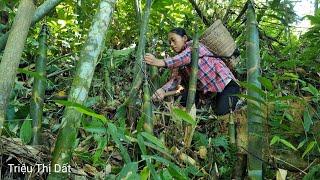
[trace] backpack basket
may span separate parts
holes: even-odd
[[[216,55],[224,57],[228,57],[232,56],[236,48],[236,44],[231,35],[227,29],[222,23],[221,20],[217,20],[207,29],[205,31],[201,36],[199,41],[209,48],[209,50],[216,54]]]

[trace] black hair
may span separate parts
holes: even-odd
[[[172,30],[168,33],[174,33],[181,36],[181,37],[186,36],[188,41],[192,39],[187,35],[187,34],[185,29],[180,27],[175,28],[171,29]]]

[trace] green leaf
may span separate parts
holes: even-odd
[[[153,179],[160,180],[160,178],[158,174],[156,172],[154,168],[153,164],[152,164],[150,159],[148,159],[147,161],[146,159],[148,170],[148,177],[150,172],[151,172]],[[142,153],[142,155],[147,155],[147,150],[145,146],[144,141],[141,135],[139,134],[138,133],[137,138],[138,144]]]
[[[307,141],[307,139],[304,139],[304,140],[300,142],[297,148],[298,149],[299,149],[304,146],[304,145]]]
[[[280,142],[286,146],[294,150],[295,151],[297,151],[297,149],[289,142],[284,139],[279,139],[279,143]]]
[[[31,141],[32,135],[32,130],[31,119],[25,119],[21,127],[20,132],[20,137],[23,143],[24,142],[26,144],[27,144]]]
[[[258,103],[265,105],[267,105],[266,102],[265,102],[262,100],[255,97],[243,94],[239,94],[236,96],[241,97],[242,97],[248,100],[251,100]]]
[[[127,150],[122,144],[119,137],[116,126],[114,124],[110,123],[108,123],[108,130],[107,130],[108,132],[111,136],[114,141],[117,145],[120,151],[120,153],[126,163],[132,162],[131,161],[131,159],[129,155]]]
[[[97,147],[96,151],[92,157],[94,164],[96,164],[99,160],[103,152],[105,147],[107,144],[107,138],[103,137],[105,136],[100,136],[96,134],[94,134],[94,138],[97,142],[98,143],[98,147]]]
[[[121,171],[120,172],[118,178],[117,176],[117,180],[127,179],[131,178],[130,179],[134,178],[132,176],[136,174],[137,174],[138,167],[138,163],[136,162],[131,162],[126,164],[125,164]]]
[[[304,127],[305,132],[309,132],[311,125],[313,124],[311,116],[308,108],[307,107],[304,111],[303,119],[304,119],[303,125]]]
[[[304,156],[310,152],[314,147],[317,143],[316,141],[313,141],[309,143],[305,151],[302,156],[303,159],[304,157]]]
[[[228,142],[227,138],[224,136],[219,136],[217,137],[212,140],[212,143],[214,147],[218,147],[220,146],[224,148],[227,148],[229,143]]]
[[[273,86],[271,81],[268,79],[264,77],[258,77],[258,79],[261,83],[267,90],[272,91],[273,90]]]
[[[276,143],[280,140],[280,137],[278,136],[274,136],[271,141],[270,144],[270,146]]]
[[[143,132],[140,134],[154,144],[163,149],[167,149],[166,148],[160,140],[154,136],[146,132]]]
[[[90,119],[82,118],[82,125],[85,131],[92,133],[103,134],[105,134],[107,131],[105,126],[103,122],[102,123],[99,119],[92,117],[94,118]]]
[[[266,93],[260,88],[253,84],[245,82],[240,82],[240,85],[257,93],[262,97],[266,97]]]
[[[161,157],[157,156],[153,155],[155,156],[148,156],[142,155],[142,159],[146,160],[149,159],[155,159],[157,161],[162,163],[168,167],[168,171],[171,173],[169,174],[175,178],[180,180],[180,179],[184,180],[188,179],[187,176],[182,173],[183,172],[181,168],[178,167],[178,166],[171,162]]]
[[[147,166],[146,165],[140,173],[141,179],[142,180],[148,180],[149,176],[150,176],[150,172]]]
[[[178,108],[174,108],[173,110],[173,114],[177,117],[185,121],[193,126],[197,125],[196,124],[196,121],[186,112]]]
[[[94,117],[101,120],[103,123],[107,123],[108,121],[106,117],[102,115],[96,113],[92,110],[78,103],[68,101],[64,100],[54,100],[54,102],[55,102],[62,105],[69,107],[73,107],[74,108],[79,112],[85,114],[89,116]]]
[[[310,92],[313,96],[318,96],[319,94],[318,90],[312,85],[310,84],[308,84],[308,87],[306,87],[302,88],[302,90]]]

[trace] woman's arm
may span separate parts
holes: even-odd
[[[165,65],[165,64],[164,60],[160,59],[157,59],[153,54],[147,53],[144,58],[144,59],[147,64],[159,67],[164,67]]]
[[[147,64],[159,67],[165,67],[174,68],[182,66],[190,63],[191,61],[191,53],[192,51],[190,47],[187,47],[187,48],[177,55],[173,57],[171,57],[164,59],[158,59],[153,55],[149,53],[146,54],[144,58],[144,59]]]
[[[188,64],[190,64],[191,60],[191,51],[192,53],[191,47],[187,47],[187,48],[177,55],[173,57],[171,57],[164,59],[165,65],[170,68],[174,68],[182,66]]]

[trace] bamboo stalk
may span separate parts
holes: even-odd
[[[87,39],[84,45],[80,55],[80,59],[78,63],[76,72],[71,88],[68,99],[68,101],[75,103],[82,104],[86,101],[91,84],[95,68],[97,64],[98,58],[102,50],[104,45],[104,41],[109,24],[112,15],[116,0],[101,0],[98,8],[99,8],[93,20],[93,23],[90,28]],[[51,169],[54,171],[55,166],[60,166],[61,167],[69,164],[72,157],[72,152],[76,145],[76,138],[78,133],[78,129],[80,125],[80,121],[82,117],[82,113],[81,113],[71,106],[66,107],[62,120],[61,128],[58,134],[57,140],[55,146],[52,157],[51,165]],[[64,172],[51,172],[48,177],[49,180],[56,179],[66,179],[68,175]]]
[[[138,48],[136,54],[136,63],[134,68],[136,73],[135,79],[134,80],[133,85],[129,93],[129,97],[124,104],[129,106],[128,107],[128,118],[131,129],[135,126],[135,124],[137,113],[136,108],[135,110],[136,104],[136,98],[139,90],[143,81],[143,73],[142,74],[143,68],[143,60],[146,43],[146,36],[148,29],[148,25],[150,13],[151,8],[152,0],[147,0],[146,2],[146,6],[144,11],[144,15],[141,23],[139,41]],[[145,74],[147,72],[145,71],[144,71]]]
[[[259,112],[257,106],[260,107],[260,104],[252,101],[248,101],[247,117],[248,119],[248,138],[249,142],[248,147],[249,154],[248,155],[248,174],[249,178],[255,180],[262,179],[262,161],[261,163],[262,155],[263,140],[262,129],[262,118],[258,116]],[[247,22],[247,44],[246,48],[247,64],[247,79],[248,83],[252,84],[261,89],[261,85],[257,78],[260,76],[260,67],[259,44],[259,38],[256,19],[255,14],[253,7],[253,1],[248,1]],[[248,88],[248,95],[257,99],[261,99],[260,95],[253,90]]]
[[[13,88],[15,80],[17,69],[19,65],[22,54],[29,29],[33,15],[35,10],[35,6],[32,0],[22,0],[19,5],[17,13],[15,17],[14,22],[10,31],[8,34],[8,42],[6,45],[0,65],[0,136],[2,131],[5,120],[6,115],[7,105],[11,91]]]
[[[110,74],[111,60],[112,57],[110,59],[108,58],[103,60],[104,74],[104,84],[106,93],[106,97],[107,101],[108,101],[112,102],[113,100],[114,93],[113,86],[111,80]],[[110,56],[112,56],[112,52],[112,50],[111,49],[110,53],[111,51]]]
[[[148,80],[145,80],[143,89],[144,93],[144,102],[143,109],[144,115],[143,113],[144,119],[144,126],[143,126],[145,131],[151,134],[153,134],[153,118],[152,107],[150,95],[149,85],[147,81]]]
[[[41,132],[43,107],[46,84],[46,81],[35,77],[33,88],[32,96],[31,100],[30,113],[32,119],[33,131],[33,140],[32,144],[37,145],[41,144]],[[44,24],[40,33],[39,40],[39,50],[38,59],[36,63],[36,72],[45,79],[46,73],[47,51],[47,33],[48,33],[46,24]]]
[[[197,82],[198,76],[197,78],[198,70],[199,50],[199,36],[198,27],[196,26],[195,30],[195,34],[193,39],[192,58],[191,66],[192,68],[190,77],[189,81],[189,85],[187,101],[186,110],[190,113],[192,108],[195,108],[194,101],[195,103],[195,98]],[[190,147],[193,135],[195,128],[195,126],[187,126],[185,130],[184,142],[186,147]],[[194,117],[192,118],[196,119],[196,113],[194,110]]]

